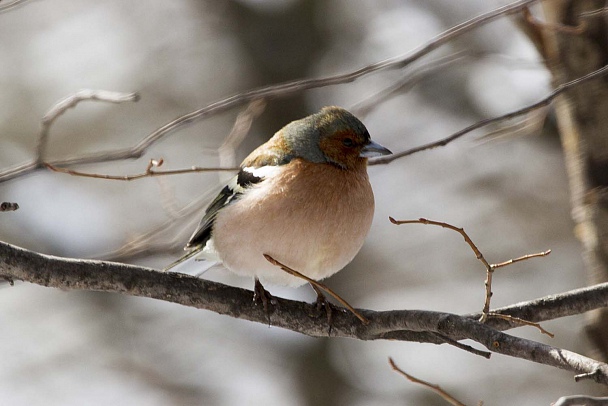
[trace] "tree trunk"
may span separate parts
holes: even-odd
[[[587,267],[590,283],[608,282],[608,85],[608,76],[602,76],[581,85],[559,97],[555,104],[557,119],[565,157],[571,192],[572,216],[575,222],[575,234],[582,243],[584,259]],[[608,14],[604,8],[608,3],[604,0],[550,0],[543,3],[547,24],[539,27],[542,51],[553,77],[554,87],[601,68],[608,63]],[[601,357],[608,360],[608,309],[591,312],[587,334]]]

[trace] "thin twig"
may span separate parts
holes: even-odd
[[[526,136],[535,134],[539,134],[543,127],[550,110],[550,108],[546,106],[530,112],[522,118],[511,123],[510,122],[500,123],[493,126],[495,129],[489,128],[487,133],[481,135],[475,140],[479,143],[490,142],[506,138],[513,138],[519,136]]]
[[[458,52],[429,62],[415,69],[414,71],[406,73],[402,78],[389,86],[371,95],[349,107],[349,110],[356,116],[362,119],[373,109],[377,108],[381,103],[389,100],[398,94],[408,91],[420,82],[438,71],[447,67],[456,62],[464,60],[472,54],[471,52]]]
[[[423,218],[415,220],[406,220],[398,221],[391,217],[389,217],[390,222],[397,225],[408,224],[416,224],[434,225],[453,230],[459,233],[470,247],[479,261],[483,264],[486,269],[486,279],[484,283],[485,287],[485,299],[480,320],[482,323],[486,321],[488,316],[492,294],[491,285],[492,287],[492,278],[494,269],[488,262],[469,236],[463,229],[444,222],[430,220]]]
[[[55,172],[65,173],[74,176],[75,176],[109,180],[130,181],[136,180],[148,177],[152,177],[202,172],[232,171],[233,172],[238,170],[238,168],[225,168],[203,167],[193,167],[184,169],[161,171],[152,170],[150,166],[142,173],[131,175],[112,175],[104,174],[88,173],[72,170],[65,168],[60,168],[46,162],[43,166]]]
[[[432,384],[426,381],[417,378],[407,373],[398,367],[395,363],[393,359],[389,356],[389,364],[391,365],[392,369],[412,382],[427,387],[435,392],[452,405],[457,406],[466,406],[465,404],[459,401],[443,389],[437,384]]]
[[[249,103],[245,109],[238,114],[230,132],[217,151],[219,159],[220,166],[237,166],[236,157],[236,151],[238,147],[243,141],[249,132],[254,120],[260,116],[264,112],[267,103],[263,98]]]
[[[570,396],[566,396],[559,398],[556,402],[551,404],[551,406],[608,406],[608,397],[593,397],[582,395],[574,395]]]
[[[41,121],[41,130],[39,135],[36,158],[36,162],[41,165],[44,161],[48,144],[48,138],[51,126],[56,120],[68,110],[77,106],[80,102],[87,101],[98,101],[118,104],[126,102],[137,102],[141,97],[136,93],[123,93],[111,91],[83,89],[57,102],[43,117]]]
[[[490,264],[483,255],[463,228],[457,227],[448,223],[421,218],[416,220],[399,220],[389,217],[390,222],[397,225],[408,224],[417,224],[434,225],[453,230],[459,233],[470,247],[479,261],[483,264],[486,269],[486,279],[484,283],[485,287],[485,297],[483,309],[479,321],[483,323],[486,322],[489,314],[490,305],[492,294],[492,282],[494,270],[499,267],[503,267],[511,264],[532,258],[545,256],[549,254],[551,250],[533,254],[526,255],[497,264]]]
[[[446,68],[457,62],[465,60],[469,58],[479,59],[483,57],[488,59],[492,57],[497,58],[501,58],[501,62],[516,63],[519,69],[523,63],[534,64],[534,69],[538,69],[541,62],[536,62],[514,58],[504,55],[485,52],[474,52],[467,50],[445,56],[428,62],[403,75],[401,79],[372,95],[356,103],[348,108],[354,115],[360,118],[364,118],[371,110],[376,108],[382,103],[392,98],[398,94],[406,92],[430,76],[441,70]]]
[[[31,172],[40,168],[43,168],[45,163],[55,166],[65,166],[80,162],[85,163],[101,162],[112,160],[103,158],[105,153],[98,153],[85,156],[48,161],[44,159],[47,147],[50,128],[56,119],[69,109],[74,107],[79,103],[83,101],[102,101],[112,103],[135,102],[139,100],[139,95],[136,93],[124,93],[109,91],[83,89],[57,102],[43,117],[41,121],[41,130],[38,137],[36,157],[32,160],[7,169],[0,172],[0,182],[6,181]],[[92,156],[96,156],[101,159],[95,159],[91,161],[86,161]],[[130,158],[126,156],[121,159]]]
[[[111,251],[103,252],[93,256],[96,258],[124,262],[128,262],[152,253],[156,254],[160,253],[175,254],[178,252],[183,252],[183,238],[187,238],[191,232],[191,230],[199,220],[194,214],[199,213],[212,197],[216,193],[215,189],[209,189],[193,200],[181,209],[168,220],[164,221],[156,227],[138,236],[133,237],[118,249]],[[175,220],[184,218],[188,220],[183,223]]]
[[[573,80],[558,86],[546,97],[535,103],[522,108],[500,116],[479,121],[445,138],[400,152],[388,156],[370,159],[369,165],[383,164],[387,164],[397,159],[422,151],[444,146],[477,129],[499,122],[511,119],[528,113],[539,108],[549,105],[554,99],[563,93],[583,83],[600,77],[608,73],[608,65],[605,66],[579,78]]]
[[[207,204],[215,190],[211,188],[180,210],[166,210],[172,218],[143,234],[133,238],[122,247],[117,250],[95,257],[116,260],[129,261],[144,253],[174,252],[174,248],[180,248],[184,244],[180,237],[185,232],[191,233],[189,229],[195,225],[190,223],[194,220],[186,221],[184,225],[175,220],[184,219],[192,219],[192,214],[203,209],[204,204]],[[264,110],[266,103],[262,100],[252,101],[243,111],[237,115],[231,131],[217,151],[221,166],[236,166],[234,149],[235,151],[244,139],[253,122]],[[168,240],[167,235],[174,236]],[[167,206],[163,201],[163,207]],[[171,229],[179,229],[171,232]]]
[[[492,268],[494,268],[494,269],[510,265],[514,263],[524,261],[532,258],[543,257],[548,255],[552,252],[550,249],[545,251],[537,253],[532,254],[528,254],[523,256],[499,263],[495,264],[491,264]]]
[[[286,272],[294,276],[302,279],[306,281],[317,288],[329,294],[345,307],[359,319],[363,324],[367,325],[370,321],[362,315],[330,288],[323,284],[310,278],[291,268],[283,264],[275,259],[270,255],[264,254],[264,257],[272,264],[279,267]]]
[[[390,222],[397,225],[408,224],[418,224],[433,225],[438,226],[456,231],[462,235],[465,241],[470,247],[474,253],[477,259],[487,268],[491,267],[491,266],[477,247],[465,231],[461,228],[455,226],[448,223],[437,221],[429,220],[425,218],[420,218],[416,220],[396,220],[391,217],[389,217]]]
[[[487,317],[501,318],[501,319],[520,324],[525,325],[536,327],[542,333],[547,335],[554,339],[555,335],[544,329],[539,323],[533,322],[512,316],[509,315],[490,312]]]

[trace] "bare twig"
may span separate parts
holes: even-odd
[[[143,173],[132,175],[113,175],[89,173],[58,167],[49,163],[43,163],[45,167],[55,172],[65,173],[74,176],[86,177],[109,180],[131,181],[149,177],[154,177],[189,173],[226,171],[233,172],[238,170],[238,167],[227,168],[215,167],[194,167],[182,169],[165,171],[156,171],[152,169],[160,166],[165,162],[162,158],[158,160],[151,159],[146,169]],[[262,113],[265,107],[263,100],[251,102],[247,109],[239,114],[230,133],[218,151],[220,155],[220,160],[231,160],[226,158],[225,155],[236,148],[240,144],[250,128],[252,121]],[[57,114],[49,121],[49,125],[57,118]],[[40,145],[45,145],[46,143],[41,136]],[[39,146],[39,158],[43,156],[41,148]],[[44,134],[48,134],[48,130]]]
[[[529,259],[548,255],[552,250],[548,250],[540,253],[530,254],[503,262],[498,264],[490,264],[488,262],[469,236],[463,229],[455,226],[448,223],[430,220],[423,218],[415,220],[404,220],[398,221],[391,217],[389,217],[390,222],[397,225],[408,224],[420,224],[440,226],[458,232],[464,239],[474,253],[477,259],[483,264],[486,269],[486,279],[484,283],[485,287],[485,299],[480,322],[485,322],[488,318],[492,294],[492,279],[494,270],[499,267],[503,267],[511,264]]]
[[[494,141],[508,137],[511,138],[518,136],[525,136],[539,134],[543,127],[550,109],[548,106],[530,112],[518,120],[512,123],[508,122],[496,124],[495,129],[488,129],[487,133],[482,135],[477,138],[478,141],[487,142]]]
[[[491,264],[492,268],[496,269],[497,268],[507,266],[512,264],[518,262],[524,261],[532,258],[543,257],[548,255],[552,252],[551,251],[550,249],[545,251],[537,253],[532,254],[528,254],[517,258],[511,259],[507,261],[495,264]]]
[[[330,295],[334,298],[345,307],[354,315],[364,324],[368,324],[370,320],[368,320],[356,310],[346,301],[342,298],[330,288],[323,284],[315,280],[310,278],[295,270],[283,264],[275,259],[271,255],[264,254],[265,259],[269,261],[272,264],[280,268],[291,275],[302,279],[306,281],[318,289],[323,291]]]
[[[15,211],[19,209],[19,205],[17,203],[11,202],[2,202],[0,205],[0,212]]]
[[[489,312],[488,317],[502,318],[503,319],[511,322],[535,327],[542,333],[547,335],[554,339],[555,335],[546,330],[538,323],[533,322],[512,316],[508,315]]]
[[[386,164],[403,157],[411,155],[418,152],[444,146],[452,142],[473,131],[491,124],[511,119],[528,113],[539,108],[549,105],[553,100],[561,94],[583,83],[600,77],[608,73],[608,65],[581,77],[558,86],[548,96],[533,104],[500,116],[479,121],[445,138],[397,153],[388,156],[370,159],[369,165]]]
[[[45,159],[46,151],[48,144],[48,138],[51,126],[56,120],[68,110],[75,107],[82,101],[97,101],[120,104],[126,102],[137,102],[141,97],[136,93],[123,93],[111,91],[83,89],[57,102],[43,117],[41,121],[42,123],[38,141],[36,160],[37,164],[42,164]]]
[[[144,172],[132,175],[114,175],[90,173],[83,172],[57,167],[49,163],[45,163],[44,166],[49,169],[55,172],[65,173],[74,176],[75,176],[109,180],[130,181],[136,180],[148,177],[152,177],[203,172],[209,172],[228,171],[233,172],[238,170],[238,168],[196,167],[193,167],[184,169],[161,171],[156,171],[151,168],[159,165],[148,166]],[[155,162],[163,162],[162,159]]]
[[[266,107],[266,103],[264,99],[251,101],[246,108],[238,114],[233,126],[230,132],[222,144],[218,149],[218,153],[220,166],[237,166],[236,158],[236,150],[243,141],[249,132],[253,121],[263,113]]]
[[[432,390],[442,397],[445,400],[452,405],[457,406],[467,406],[459,401],[443,389],[437,384],[432,384],[426,381],[417,378],[407,373],[397,366],[393,359],[389,356],[389,364],[391,365],[392,369],[406,378],[410,381],[414,383],[419,384]]]
[[[272,325],[315,337],[327,337],[326,324],[311,315],[311,304],[278,298],[280,304],[269,316],[260,306],[251,306],[251,291],[233,287],[176,273],[164,273],[141,267],[109,262],[61,258],[40,254],[0,242],[0,275],[9,278],[67,290],[86,290],[112,292],[158,299],[206,310],[238,318],[267,324],[269,317]],[[598,382],[608,385],[608,365],[567,350],[512,336],[496,330],[493,325],[508,328],[512,327],[508,321],[490,319],[484,324],[473,319],[476,315],[460,316],[453,314],[428,311],[404,310],[378,312],[360,309],[356,310],[370,321],[366,326],[349,312],[338,312],[333,316],[332,336],[369,340],[384,339],[434,343],[438,344],[445,343],[435,333],[457,340],[470,339],[483,345],[490,351],[572,371],[579,374],[590,374]],[[607,305],[608,301],[608,283],[559,295],[555,295],[497,310],[495,312],[518,315],[534,310],[535,321],[575,314]]]
[[[32,161],[23,163],[14,167],[0,171],[0,182],[12,179],[19,176],[29,173],[44,166],[50,128],[56,119],[69,109],[74,107],[79,103],[83,101],[100,101],[112,103],[135,102],[139,100],[139,95],[136,93],[123,93],[99,90],[91,90],[83,89],[57,102],[44,116],[41,121],[41,129],[38,139],[36,156]],[[46,162],[54,166],[61,166],[70,164],[82,158],[69,158],[67,159]]]
[[[396,220],[390,216],[389,218],[390,222],[397,225],[408,224],[418,224],[433,225],[438,226],[456,231],[462,235],[465,241],[470,247],[474,253],[476,257],[486,268],[490,268],[491,266],[484,257],[477,247],[470,238],[463,228],[457,227],[448,223],[437,221],[429,220],[424,218],[420,218],[415,220]]]
[[[484,305],[480,322],[485,322],[489,313],[490,303],[492,293],[491,289],[492,283],[492,276],[495,269],[488,262],[480,251],[468,235],[463,229],[444,222],[435,221],[422,218],[415,220],[408,220],[398,221],[391,217],[389,217],[390,222],[397,225],[408,224],[417,224],[434,225],[453,230],[461,234],[467,244],[468,244],[478,260],[483,264],[486,269],[486,273],[485,288],[486,292]]]
[[[517,63],[520,68],[522,63],[528,63],[532,62],[528,60],[520,60],[503,55],[484,52],[472,52],[468,50],[459,52],[436,59],[417,67],[403,75],[403,77],[394,83],[379,91],[354,104],[348,108],[354,115],[360,118],[364,118],[371,110],[375,109],[382,103],[389,100],[398,95],[407,91],[437,72],[453,65],[454,63],[459,62],[472,58],[478,59],[483,57],[487,58],[494,57],[500,57],[503,62]],[[535,127],[542,125],[542,119],[534,119]],[[529,120],[525,120],[527,123],[517,125],[526,128],[531,127]],[[533,68],[539,68],[538,62]]]
[[[204,206],[213,197],[212,195],[218,191],[212,188],[204,192],[196,199],[192,201],[176,213],[172,213],[172,217],[149,231],[133,238],[128,241],[119,249],[107,252],[103,252],[94,257],[116,261],[131,261],[135,259],[151,253],[172,253],[183,252],[183,238],[187,238],[191,230],[200,219],[192,215],[201,211]],[[184,218],[190,219],[183,224],[175,220]]]
[[[377,108],[379,104],[388,100],[399,94],[409,90],[422,81],[438,71],[450,66],[456,62],[461,61],[472,55],[470,52],[458,52],[429,62],[404,75],[401,79],[378,92],[371,95],[351,106],[349,109],[354,115],[362,119],[373,109]]]
[[[186,228],[189,234],[194,224],[190,224],[191,221],[186,221],[181,224],[176,219],[190,218],[195,212],[200,211],[209,200],[214,192],[214,188],[210,188],[195,200],[179,210],[168,210],[172,219],[163,223],[143,234],[132,239],[120,249],[102,254],[99,258],[118,260],[129,260],[146,253],[172,252],[184,245],[180,238]],[[235,151],[243,140],[249,130],[252,123],[264,110],[266,103],[262,100],[252,102],[242,111],[238,115],[231,131],[217,151],[219,158],[220,166],[236,166],[235,157]],[[171,239],[167,239],[167,235],[175,236]],[[178,230],[173,232],[169,229]]]

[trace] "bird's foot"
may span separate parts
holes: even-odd
[[[270,308],[269,305],[276,305],[277,303],[276,299],[264,288],[260,281],[256,278],[255,280],[253,300],[255,304],[262,303],[264,310],[269,318],[269,312]]]
[[[317,298],[314,303],[314,307],[315,306],[317,311],[319,312],[323,309],[325,309],[325,311],[327,318],[328,324],[331,326],[333,319],[333,312],[332,308],[333,306],[326,298],[323,294],[319,293],[318,292]]]
[[[332,331],[333,323],[333,314],[334,308],[339,311],[339,309],[335,307],[332,303],[328,301],[323,293],[319,290],[313,287],[317,294],[317,298],[313,304],[319,314],[324,308],[327,319],[328,327],[328,336],[330,336]]]

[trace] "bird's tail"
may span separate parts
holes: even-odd
[[[162,272],[166,272],[170,270],[180,264],[186,261],[200,253],[203,249],[203,247],[195,247],[197,248],[193,249],[189,252],[178,259],[166,267],[162,269]]]

